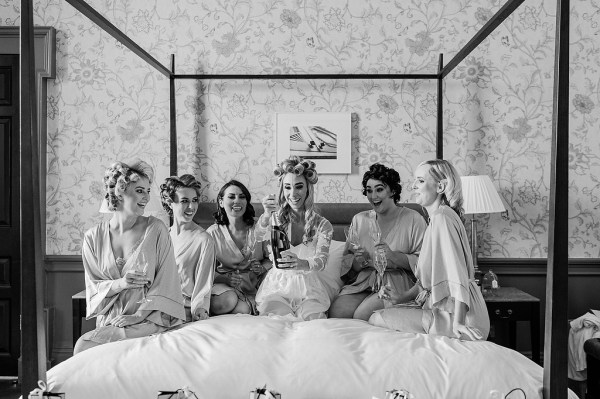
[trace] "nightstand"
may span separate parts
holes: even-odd
[[[84,290],[77,293],[72,296],[72,317],[73,345],[73,349],[78,339],[82,334],[82,319],[86,317],[86,291]]]
[[[484,299],[486,303],[490,320],[490,324],[495,325],[499,323],[509,322],[509,347],[516,350],[516,321],[528,321],[530,324],[530,330],[532,354],[532,360],[540,365],[540,300],[533,296],[513,287],[500,287],[491,294],[485,294]]]

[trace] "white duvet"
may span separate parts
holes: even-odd
[[[370,399],[374,396],[384,399],[386,390],[405,389],[417,399],[436,398],[501,398],[515,388],[522,388],[527,399],[542,398],[542,368],[517,352],[489,342],[464,342],[454,339],[417,334],[402,333],[372,326],[363,321],[335,319],[293,322],[270,318],[241,315],[229,315],[189,324],[178,330],[149,337],[112,343],[90,349],[61,363],[48,371],[48,385],[52,392],[65,392],[68,399],[121,398],[154,399],[159,390],[174,390],[188,386],[200,399],[247,398],[252,389],[265,386],[281,393],[283,399],[310,398]],[[515,392],[508,398],[524,398],[520,392]]]

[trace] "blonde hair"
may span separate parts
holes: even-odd
[[[441,159],[436,159],[423,162],[418,166],[425,165],[430,165],[429,172],[436,183],[443,182],[445,183],[445,187],[442,193],[442,203],[448,206],[454,210],[462,220],[464,216],[462,186],[460,176],[454,166],[449,161]]]
[[[147,178],[151,184],[154,176],[153,168],[147,163],[141,160],[136,159],[129,165],[123,162],[117,161],[105,170],[104,177],[105,199],[107,202],[108,208],[111,212],[116,210],[120,201],[120,197],[131,183],[137,181],[141,178]]]
[[[283,228],[285,228],[290,222],[294,222],[294,216],[289,205],[286,200],[283,191],[283,179],[285,175],[289,173],[304,177],[307,183],[307,196],[304,201],[304,218],[305,222],[303,238],[303,244],[312,241],[315,231],[316,208],[314,204],[314,186],[318,180],[318,174],[316,170],[316,165],[313,161],[307,160],[297,156],[291,156],[279,163],[274,169],[273,174],[279,178],[279,184],[278,203],[279,207],[278,216]]]

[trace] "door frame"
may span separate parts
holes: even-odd
[[[47,167],[46,163],[47,131],[47,79],[55,79],[56,73],[56,30],[52,27],[41,27],[34,27],[35,80],[36,94],[35,104],[37,118],[36,131],[32,132],[33,140],[38,145],[39,167],[38,171],[39,181],[40,205],[40,238],[43,261],[36,273],[42,279],[35,284],[39,287],[45,287],[46,231],[45,223],[46,211],[45,199]],[[0,26],[0,48],[2,48],[2,54],[20,55],[20,26]],[[47,341],[45,358],[50,359],[52,343]],[[38,299],[44,304],[46,303],[46,293],[42,291],[42,297]],[[21,344],[20,362],[23,355],[23,349]],[[20,282],[18,290],[23,290]],[[49,336],[46,330],[46,341]],[[18,313],[21,314],[21,308]]]
[[[36,89],[37,97],[36,101],[37,115],[37,139],[40,159],[39,166],[40,212],[42,253],[45,260],[46,250],[46,209],[45,202],[47,166],[46,162],[47,134],[47,79],[55,79],[56,73],[56,28],[46,26],[39,26],[34,28],[36,76]],[[20,54],[19,26],[0,26],[0,48],[2,48],[2,54]]]

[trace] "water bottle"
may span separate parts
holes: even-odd
[[[484,276],[482,280],[482,289],[483,293],[486,293],[493,294],[493,292],[499,288],[498,279],[496,274],[490,269]]]

